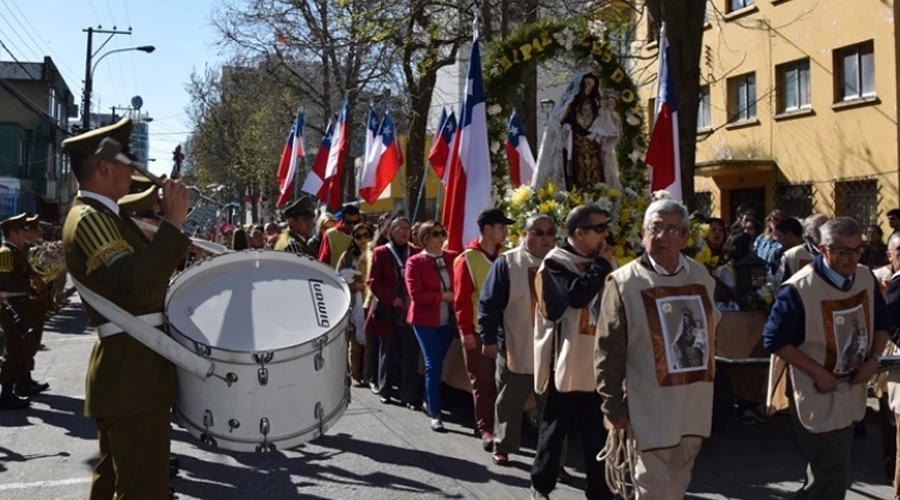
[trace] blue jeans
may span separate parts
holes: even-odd
[[[449,325],[442,326],[437,328],[413,325],[414,332],[423,353],[425,368],[425,399],[429,416],[440,417],[441,413],[441,391],[443,362],[454,337]]]

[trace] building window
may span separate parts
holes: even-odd
[[[814,210],[814,192],[812,183],[800,183],[798,184],[780,184],[776,185],[775,194],[775,203],[777,207],[788,216],[800,219],[804,218],[812,214]]]
[[[700,87],[700,94],[698,104],[697,125],[697,129],[700,130],[708,129],[712,127],[711,119],[710,96],[710,90],[708,85]]]
[[[752,6],[754,4],[754,0],[728,0],[729,8],[728,12],[732,12],[735,11]]]
[[[699,191],[695,193],[695,199],[696,211],[698,212],[707,218],[711,217],[713,209],[713,196],[711,191]]]
[[[657,38],[653,23],[649,15],[647,17],[647,42],[649,43],[658,42]]]
[[[861,225],[873,224],[877,223],[879,197],[877,180],[856,180],[854,181],[835,181],[834,186],[834,193],[835,215],[851,217]]]
[[[728,80],[729,101],[729,116],[731,122],[756,119],[756,100],[755,73],[749,74],[733,78]]]
[[[810,93],[810,68],[808,59],[783,64],[776,67],[778,109],[779,113],[795,111],[809,108],[811,104]]]
[[[846,101],[875,96],[874,77],[874,45],[872,40],[859,44],[834,50],[835,101]]]
[[[652,132],[653,128],[655,124],[656,104],[656,98],[650,98],[648,101],[648,132]]]

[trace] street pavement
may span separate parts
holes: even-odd
[[[510,467],[495,466],[472,433],[471,398],[466,394],[447,389],[447,434],[432,433],[427,416],[396,405],[383,405],[368,389],[354,388],[349,409],[325,437],[297,448],[265,454],[206,451],[181,427],[172,426],[172,451],[180,459],[181,471],[173,483],[180,499],[320,499],[347,498],[398,500],[410,498],[530,499],[528,470],[534,455],[534,435],[526,434],[522,454],[513,456]],[[82,416],[86,365],[95,336],[87,327],[77,294],[69,305],[48,323],[42,351],[37,355],[35,377],[49,382],[52,390],[35,398],[31,409],[20,412],[0,412],[0,499],[85,499],[88,495],[92,468],[97,459],[96,431],[93,422]],[[706,441],[695,468],[688,499],[787,499],[800,485],[805,472],[792,438],[788,419],[779,415],[766,424],[747,426],[733,422]],[[894,492],[881,469],[877,427],[871,414],[866,422],[867,434],[854,440],[855,481],[847,499],[889,499]],[[560,485],[551,496],[554,500],[583,498],[584,481],[576,435],[570,441],[568,470],[574,475],[571,485]]]

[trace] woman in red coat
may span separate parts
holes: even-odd
[[[421,224],[418,234],[424,248],[422,252],[409,258],[405,272],[405,278],[410,304],[407,314],[407,322],[412,326],[424,357],[425,365],[425,397],[427,412],[432,419],[431,429],[438,432],[444,431],[441,414],[441,389],[443,360],[452,342],[455,329],[452,307],[453,298],[452,283],[452,264],[459,253],[442,249],[448,232],[441,224],[433,221],[428,221]]]

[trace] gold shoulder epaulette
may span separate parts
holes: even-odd
[[[109,215],[90,208],[89,210],[82,210],[75,232],[74,240],[87,256],[86,273],[90,274],[102,265],[108,266],[120,257],[132,254],[134,250],[122,237],[115,220]]]
[[[14,268],[14,256],[12,251],[9,247],[5,246],[0,247],[0,273],[12,272]]]

